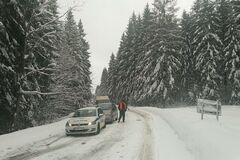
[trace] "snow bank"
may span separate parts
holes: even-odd
[[[185,143],[187,147],[193,155],[197,160],[240,160],[240,154],[239,150],[240,146],[240,107],[234,106],[224,106],[222,111],[223,115],[220,118],[218,122],[215,116],[211,115],[204,115],[204,120],[200,120],[200,114],[196,113],[196,108],[194,107],[187,108],[169,109],[146,108],[147,111],[156,112],[175,130],[181,140]]]
[[[40,141],[52,138],[55,138],[60,137],[65,135],[65,132],[64,127],[66,123],[67,119],[54,123],[50,124],[36,127],[30,128],[15,132],[3,135],[0,136],[0,159],[3,157],[5,157],[7,153],[11,153],[11,151],[15,151],[18,147],[19,150],[26,145],[29,146]]]
[[[146,115],[150,114],[151,119],[147,121],[149,121],[150,126],[152,134],[153,148],[153,160],[193,160],[194,158],[189,151],[188,151],[184,142],[180,140],[178,136],[174,130],[168,125],[166,121],[165,121],[159,116],[158,111],[152,111],[152,113],[147,113],[141,109],[139,110],[142,112]]]

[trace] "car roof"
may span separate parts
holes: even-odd
[[[79,110],[85,110],[92,109],[96,109],[98,107],[87,107],[78,109]]]
[[[96,105],[107,104],[113,104],[109,102],[105,102],[107,103],[99,103]]]

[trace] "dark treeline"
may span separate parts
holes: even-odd
[[[105,90],[114,102],[119,98],[124,98],[134,105],[156,105],[164,107],[175,103],[196,104],[196,98],[199,97],[210,99],[220,99],[223,104],[240,104],[240,20],[240,0],[196,0],[190,12],[184,12],[181,19],[177,19],[176,14],[176,0],[155,0],[152,8],[147,4],[142,15],[137,15],[133,13],[126,30],[122,36],[120,46],[116,56],[112,55],[109,65],[108,72],[108,78],[106,82],[102,81],[98,89]],[[106,89],[102,89],[105,85]]]
[[[74,20],[71,8],[66,14],[66,22],[61,22],[57,10],[57,0],[26,0],[22,1],[16,0],[1,0],[0,3],[0,134],[37,125],[46,123],[46,122],[68,114],[77,108],[82,104],[87,103],[91,100],[91,90],[90,92],[91,82],[90,77],[89,46],[86,40],[81,19],[78,24]]]

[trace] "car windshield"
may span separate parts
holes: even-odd
[[[83,110],[79,110],[74,113],[73,117],[92,117],[96,116],[96,109],[85,109]]]
[[[103,110],[106,110],[111,109],[112,105],[111,103],[102,103],[100,104],[97,105]]]

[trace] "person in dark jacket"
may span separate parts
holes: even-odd
[[[122,118],[123,118],[123,122],[125,122],[125,113],[127,109],[127,103],[123,100],[122,99],[119,103],[118,107],[120,115],[118,121],[119,123],[121,119]]]

